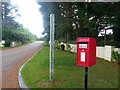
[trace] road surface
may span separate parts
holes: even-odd
[[[1,75],[0,76],[0,80],[2,79],[2,88],[19,88],[18,81],[18,72],[20,67],[28,60],[41,48],[42,44],[42,42],[35,42],[30,44],[29,44],[21,46],[22,47],[11,48],[3,50],[0,50],[1,53],[2,51],[2,70],[1,68],[0,73],[2,72],[2,78]]]

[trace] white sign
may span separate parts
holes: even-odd
[[[84,62],[85,62],[85,52],[81,52],[81,53],[80,57],[81,55],[81,61]]]
[[[79,44],[79,48],[87,48],[87,44]]]

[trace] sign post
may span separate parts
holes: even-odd
[[[50,73],[49,77],[50,81],[53,81],[54,79],[54,24],[55,18],[54,14],[50,14]]]

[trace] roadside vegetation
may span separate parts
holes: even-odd
[[[0,49],[4,49],[9,47],[0,47]]]
[[[3,49],[14,48],[22,46],[22,44],[18,44],[20,45],[16,45],[13,47],[0,47],[0,49]],[[24,44],[25,45],[32,43],[33,42],[26,42],[28,43]],[[4,44],[3,43],[3,45],[4,45]]]
[[[55,49],[55,58],[54,77],[54,81],[52,82],[49,81],[49,47],[45,46],[43,46],[43,47],[28,63],[23,67],[22,72],[22,77],[26,85],[30,88],[84,88],[84,67],[78,66],[76,66],[76,60],[75,62],[76,56],[76,54],[68,52],[61,50]],[[91,67],[89,67],[89,72],[88,77],[89,75],[88,82],[88,87],[91,88],[118,88],[118,64],[114,63],[110,63],[99,58],[97,58],[97,64]]]
[[[106,2],[102,1],[104,2],[96,2],[98,3],[90,2],[91,3],[85,2],[87,3],[83,2],[39,2],[39,6],[40,4],[41,6],[40,10],[43,17],[44,33],[47,33],[46,37],[45,35],[45,40],[47,41],[51,40],[49,39],[50,35],[50,27],[49,16],[51,13],[55,14],[55,40],[60,41],[67,43],[76,43],[75,41],[77,37],[88,37],[95,38],[97,41],[97,45],[101,46],[108,45],[112,45],[118,47],[120,47],[120,27],[119,23],[120,19],[120,2]],[[108,33],[108,31],[113,31],[110,33]],[[107,33],[104,32],[106,31]]]
[[[4,46],[7,47],[11,47],[11,43],[14,42],[21,42],[21,44],[25,44],[36,41],[37,38],[36,35],[35,35],[30,32],[28,32],[30,31],[22,26],[24,25],[22,25],[15,20],[16,17],[20,17],[20,14],[18,14],[18,11],[16,6],[13,6],[6,2],[3,2],[2,5],[2,9],[3,7],[2,11],[3,15],[2,16],[2,28],[0,29],[0,33],[2,36],[0,41],[4,40],[5,41]],[[15,16],[14,14],[15,12],[16,14]],[[14,10],[14,13],[13,12]]]

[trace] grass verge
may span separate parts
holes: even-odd
[[[59,50],[55,50],[55,63],[54,67],[55,71],[54,80],[53,82],[49,82],[49,47],[43,47],[30,61],[26,64],[22,70],[22,76],[24,81],[29,88],[83,88],[84,86],[84,67],[78,66],[76,66],[75,61],[76,54],[64,51]],[[91,67],[89,67],[88,82],[88,87],[91,88],[117,88],[118,86],[118,64],[114,63],[111,63],[103,60],[99,58],[97,58],[97,64]]]
[[[10,47],[0,47],[0,49],[8,48]]]
[[[20,46],[26,45],[34,42],[30,42],[25,44],[20,44],[20,45],[17,45],[13,47],[0,47],[0,49],[16,48],[16,47],[20,47]],[[35,41],[34,41],[35,42]]]

